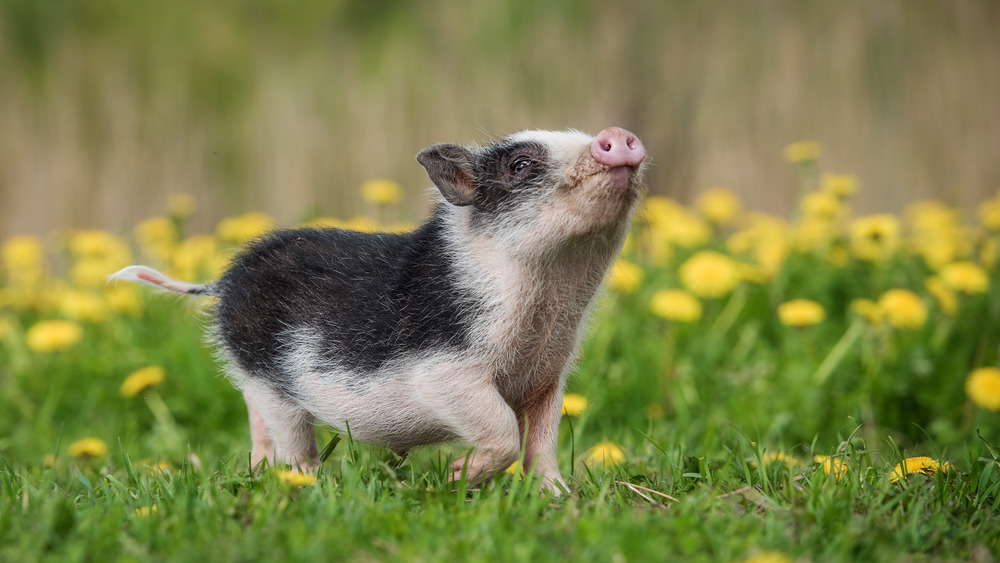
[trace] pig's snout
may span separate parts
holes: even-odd
[[[634,168],[639,166],[645,157],[646,153],[643,145],[636,135],[624,129],[617,127],[609,127],[600,132],[594,139],[591,145],[591,155],[597,162],[612,168],[626,166]]]

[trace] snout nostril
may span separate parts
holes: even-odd
[[[610,127],[600,132],[595,138],[591,147],[591,154],[596,161],[609,167],[628,166],[638,166],[645,157],[645,150],[642,143],[635,134],[618,127]]]

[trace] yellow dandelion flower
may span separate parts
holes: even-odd
[[[94,289],[102,287],[107,284],[107,275],[122,268],[118,266],[124,267],[128,263],[112,263],[101,257],[94,258],[88,257],[84,257],[74,262],[70,271],[70,279],[74,285],[81,288]]]
[[[131,373],[122,383],[119,390],[121,395],[126,398],[131,398],[146,390],[163,382],[165,378],[165,369],[159,366],[149,366],[137,370]]]
[[[78,458],[95,458],[104,457],[107,453],[108,448],[105,442],[95,437],[88,437],[79,440],[71,444],[68,449],[69,454],[73,457]]]
[[[949,287],[955,290],[968,294],[985,293],[989,286],[989,278],[985,269],[978,265],[972,262],[965,261],[950,264],[941,269],[940,274],[941,280]]]
[[[698,196],[695,205],[705,218],[716,224],[722,225],[730,222],[741,212],[742,204],[739,197],[729,189],[721,187],[715,187],[707,190]]]
[[[157,260],[164,261],[168,260],[180,240],[174,220],[164,217],[155,217],[142,222],[134,228],[133,233],[136,240],[139,244],[143,254]]]
[[[735,255],[751,255],[769,279],[779,272],[787,257],[790,249],[789,228],[786,222],[779,218],[757,213],[751,213],[746,216],[747,227],[730,236],[726,242],[726,247],[729,252]]]
[[[887,320],[894,328],[915,329],[924,326],[927,318],[927,309],[921,299],[914,292],[904,289],[891,289],[883,294],[879,300],[879,304],[885,314]]]
[[[965,390],[970,399],[978,406],[994,412],[1000,412],[1000,369],[990,366],[976,369],[971,372],[965,381]]]
[[[662,226],[658,228],[658,232],[662,234],[666,241],[670,242],[679,246],[689,248],[701,245],[707,242],[711,236],[711,230],[706,222],[696,215],[688,211],[677,217],[675,222],[667,226]]]
[[[0,286],[0,308],[9,307],[13,309],[22,311],[43,308],[50,309],[52,304],[52,293],[48,291],[43,291],[41,285],[27,285],[17,284],[16,287],[4,287]]]
[[[524,474],[522,465],[520,461],[515,461],[509,466],[505,470],[505,472],[514,476],[519,480],[521,479]]]
[[[628,294],[634,293],[638,288],[642,281],[644,272],[641,267],[634,264],[623,259],[617,259],[610,273],[608,282],[610,287],[619,293]]]
[[[400,201],[403,195],[403,189],[399,184],[393,181],[384,179],[373,179],[363,183],[360,188],[360,192],[363,199],[368,202],[378,205],[388,205],[396,203]]]
[[[905,207],[903,214],[906,222],[910,229],[917,231],[938,231],[956,224],[958,212],[942,202],[933,200],[914,201]]]
[[[785,159],[792,163],[798,163],[809,162],[817,160],[821,153],[821,147],[819,143],[814,141],[801,141],[791,143],[785,147],[784,152]]]
[[[684,247],[693,247],[706,243],[711,237],[712,232],[710,227],[700,216],[676,202],[667,198],[654,196],[648,199],[643,214],[643,219],[648,225],[654,245],[676,245]]]
[[[65,320],[49,320],[39,322],[28,329],[26,336],[28,347],[34,351],[47,353],[60,351],[72,347],[82,339],[83,331],[80,325],[74,322]]]
[[[978,256],[979,262],[986,268],[992,271],[996,267],[998,255],[1000,255],[1000,246],[994,236],[981,241]]]
[[[894,216],[887,214],[881,214],[856,219],[850,226],[850,242],[852,252],[859,258],[870,261],[878,261],[890,257],[897,249],[899,245],[901,228],[899,222]]]
[[[315,475],[306,473],[303,473],[296,470],[281,470],[276,472],[277,476],[280,481],[293,487],[312,486],[317,484],[317,479]]]
[[[777,313],[780,322],[787,326],[808,326],[820,323],[825,319],[825,310],[820,304],[814,301],[806,299],[796,299],[781,304],[778,308]]]
[[[104,231],[91,230],[74,232],[70,235],[68,246],[74,258],[70,276],[75,285],[86,288],[98,288],[105,286],[108,273],[116,271],[132,263],[131,251],[126,241]]]
[[[356,216],[345,222],[343,227],[349,230],[368,233],[381,231],[382,227],[378,221],[368,216]]]
[[[971,251],[970,239],[967,229],[958,223],[958,211],[938,201],[929,200],[915,202],[907,206],[904,216],[911,234],[908,239],[908,244],[913,253],[919,255],[934,269],[939,269],[949,263],[955,261],[957,257],[966,255]]]
[[[590,449],[584,461],[585,465],[592,466],[597,464],[610,465],[618,465],[624,463],[625,457],[623,450],[618,444],[610,441],[601,441]]]
[[[817,217],[806,217],[795,226],[794,236],[795,248],[800,252],[807,253],[827,248],[836,234],[835,222],[827,218]]]
[[[167,202],[168,212],[172,217],[185,218],[193,214],[196,206],[195,199],[190,193],[180,192],[169,195]]]
[[[925,280],[925,287],[930,294],[935,298],[941,311],[948,315],[952,315],[957,311],[958,303],[955,293],[940,277],[932,276]]]
[[[837,217],[840,213],[843,207],[839,198],[832,193],[823,191],[816,191],[805,194],[800,202],[800,208],[805,215],[812,219],[818,218],[827,219],[832,219]]]
[[[861,316],[870,324],[876,326],[881,325],[885,318],[885,312],[881,305],[875,301],[868,299],[853,299],[849,306],[851,311]]]
[[[261,236],[274,228],[274,220],[264,213],[252,212],[237,217],[224,219],[216,226],[216,235],[222,240],[239,245],[244,244]]]
[[[640,214],[642,221],[649,224],[654,227],[664,225],[672,221],[675,216],[688,212],[683,206],[672,199],[660,196],[651,196],[646,199],[643,209]]]
[[[799,460],[781,450],[777,451],[773,451],[765,452],[761,458],[761,461],[765,467],[775,464],[781,464],[787,467],[796,467],[800,465]],[[751,461],[748,466],[755,467],[758,465],[757,461]]]
[[[220,253],[216,239],[207,235],[196,235],[183,240],[176,248],[171,258],[172,266],[172,272],[177,278],[186,280],[215,279],[220,275],[228,263],[228,259]]]
[[[889,476],[891,482],[896,482],[905,477],[912,474],[919,473],[930,476],[950,469],[950,464],[942,464],[938,461],[925,456],[919,456],[905,459],[894,467]]]
[[[740,281],[739,267],[734,259],[714,251],[702,251],[697,253],[682,264],[679,269],[679,276],[684,286],[690,291],[699,297],[715,298],[724,296],[732,291]]]
[[[726,249],[731,253],[735,255],[748,254],[753,250],[757,237],[754,231],[748,229],[736,232],[729,236],[726,241]]]
[[[748,283],[761,284],[769,280],[773,276],[770,272],[764,268],[753,264],[740,263],[738,264],[740,280]]]
[[[699,320],[702,315],[702,304],[696,297],[687,291],[670,289],[657,291],[652,297],[650,303],[650,308],[653,313],[662,318],[673,321],[682,322],[693,322]]]
[[[136,509],[136,515],[141,518],[149,518],[153,514],[158,513],[158,508],[156,504],[149,506],[143,506]]]
[[[977,207],[977,214],[982,225],[990,231],[996,231],[1000,230],[1000,198],[996,198],[980,203]]]
[[[761,241],[756,248],[754,252],[754,257],[757,262],[763,269],[769,277],[775,276],[781,269],[789,252],[788,240],[771,238]]]
[[[33,268],[41,265],[43,258],[43,246],[41,240],[37,237],[29,235],[22,235],[13,237],[5,241],[2,247],[0,247],[0,259],[6,269],[13,270],[24,268]]]
[[[98,230],[79,230],[70,234],[68,245],[70,251],[77,256],[90,257],[96,257],[104,255],[109,247],[115,243],[115,236],[106,231]]]
[[[913,253],[923,258],[926,263],[933,269],[938,270],[951,263],[960,255],[967,254],[968,245],[963,234],[939,232],[938,233],[927,232],[923,234],[915,234],[909,238],[909,245]]]
[[[825,475],[831,475],[838,480],[842,479],[846,474],[848,470],[848,465],[844,460],[838,457],[819,455],[814,455],[814,462],[820,464],[823,470]]]
[[[13,284],[22,285],[33,284],[41,277],[44,265],[44,251],[42,243],[38,237],[27,235],[21,235],[6,240],[0,249],[0,260],[9,282]]]
[[[156,473],[166,473],[170,472],[173,468],[169,461],[161,460],[157,462],[148,462],[144,465],[149,468],[151,472]]]
[[[743,560],[741,563],[792,563],[793,559],[784,553],[773,551],[764,551]]]
[[[842,198],[856,193],[858,188],[858,178],[852,175],[846,175],[824,174],[821,181],[821,186],[823,191]]]
[[[90,291],[69,289],[61,292],[58,298],[59,313],[69,319],[86,322],[98,323],[108,319],[108,306],[105,300],[98,295]]]
[[[562,408],[562,414],[567,416],[578,417],[586,410],[588,403],[587,399],[581,395],[573,393],[564,394]]]

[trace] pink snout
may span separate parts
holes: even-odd
[[[624,129],[617,127],[609,127],[600,132],[591,143],[591,155],[598,162],[612,168],[625,166],[636,167],[642,162],[646,154],[643,144],[636,135]]]

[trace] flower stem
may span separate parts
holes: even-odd
[[[864,327],[864,323],[861,319],[856,319],[827,355],[813,374],[813,380],[815,385],[822,385],[828,378],[846,354],[862,334]]]

